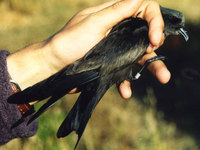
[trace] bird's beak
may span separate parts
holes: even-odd
[[[190,39],[189,38],[187,31],[183,28],[185,27],[181,27],[178,31],[179,34],[183,36],[186,42]]]

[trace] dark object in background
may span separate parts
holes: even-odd
[[[41,101],[46,98],[51,97],[33,116],[30,120],[29,123],[35,119],[49,107],[75,87],[78,87],[81,91],[79,98],[58,130],[57,137],[65,137],[74,130],[78,135],[78,140],[76,144],[76,147],[83,133],[89,119],[95,107],[108,89],[114,84],[118,84],[125,79],[132,80],[137,71],[137,62],[143,55],[149,45],[148,30],[148,25],[145,20],[138,18],[131,18],[133,17],[124,20],[114,27],[109,34],[83,57],[54,75],[43,81],[33,86],[28,88],[23,91],[12,96],[8,100],[9,103],[26,103],[37,100]],[[165,24],[165,28],[164,32],[166,36],[182,34],[187,41],[188,38],[187,34],[183,27],[184,25],[184,18],[183,14],[177,11],[161,7],[161,10]]]
[[[146,88],[152,88],[156,99],[156,109],[158,113],[162,111],[165,121],[175,124],[178,131],[178,137],[181,137],[183,135],[187,135],[195,139],[199,150],[200,148],[200,129],[199,131],[200,123],[200,116],[199,118],[200,110],[200,48],[200,24],[194,24],[194,22],[187,23],[186,26],[188,32],[190,36],[190,40],[186,44],[180,36],[172,36],[165,41],[166,43],[158,51],[160,55],[166,54],[164,55],[168,58],[167,62],[167,66],[171,73],[172,77],[168,84],[164,85],[159,84],[150,73],[146,72],[140,79],[134,82],[133,89],[134,95],[141,98],[137,98],[142,104],[144,104],[141,100],[146,93]]]

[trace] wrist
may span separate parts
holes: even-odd
[[[50,69],[45,61],[46,59],[45,52],[48,51],[49,48],[46,42],[42,42],[35,44],[31,45],[19,50],[12,54],[7,57],[7,65],[8,71],[12,79],[16,81],[20,86],[23,89],[36,83],[46,78],[52,74],[51,70]]]

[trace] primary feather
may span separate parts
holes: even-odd
[[[76,87],[82,90],[78,99],[66,118],[61,125],[57,133],[57,137],[65,137],[74,130],[78,135],[77,145],[81,137],[95,107],[108,89],[114,84],[118,84],[122,81],[131,79],[133,75],[136,71],[135,66],[137,62],[144,54],[150,42],[148,36],[148,24],[144,19],[130,17],[124,20],[115,26],[107,36],[89,51],[84,57],[63,69],[59,72],[45,80],[16,94],[11,96],[7,102],[20,104],[38,100],[40,101],[46,98],[50,98],[32,117],[29,122],[29,123],[42,114],[43,112],[71,90]],[[165,28],[164,32],[166,36],[171,35],[185,34],[187,38],[186,32],[179,32],[184,30],[184,18],[183,14],[177,11],[161,7],[161,10],[165,24]]]

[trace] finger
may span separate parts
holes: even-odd
[[[77,14],[82,15],[89,15],[89,14],[97,12],[101,10],[114,4],[122,0],[110,0],[112,1],[108,1],[95,6],[94,6],[84,9]]]
[[[162,36],[161,41],[158,46],[154,46],[150,43],[146,51],[148,53],[150,53],[154,51],[160,47],[164,42],[165,38],[165,34],[163,32]]]
[[[147,8],[150,8],[147,10],[147,14],[145,18],[147,21],[149,25],[149,38],[152,45],[156,47],[155,48],[159,46],[162,41],[162,39],[164,28],[164,23],[160,10],[160,6],[156,3],[153,3],[158,5],[151,5]]]
[[[159,82],[163,84],[166,84],[170,79],[171,75],[165,64],[160,60],[153,62],[148,65],[148,70],[150,70],[151,71],[153,75],[155,75]],[[138,63],[142,65],[149,59],[153,57],[157,56],[156,53],[153,52],[149,54],[146,54],[140,59]]]
[[[140,17],[144,18],[148,23],[149,27],[149,37],[152,49],[153,50],[157,49],[163,41],[162,41],[163,39],[164,23],[160,9],[160,5],[157,2],[153,1],[145,1],[142,5],[138,11],[139,12],[141,12],[139,16]]]
[[[77,88],[72,89],[71,92],[70,90],[68,94],[73,94],[77,92]]]
[[[124,0],[117,2],[110,6],[105,8],[100,11],[97,12],[90,17],[97,22],[98,22],[97,26],[101,27],[101,30],[103,26],[105,31],[106,31],[122,20],[133,15],[139,8],[143,1],[144,0]]]
[[[111,1],[110,1],[100,4],[96,6],[91,6],[93,7],[86,8],[78,12],[73,18],[73,19],[70,20],[67,24],[68,28],[78,23],[83,20],[91,14],[92,14],[101,10],[114,4],[115,3],[119,2],[120,1],[122,0],[113,0]]]
[[[33,105],[41,101],[35,101],[27,103],[32,106]]]
[[[126,80],[124,81],[120,84],[119,89],[120,94],[122,97],[122,98],[126,99],[130,98],[132,94],[130,82]]]

